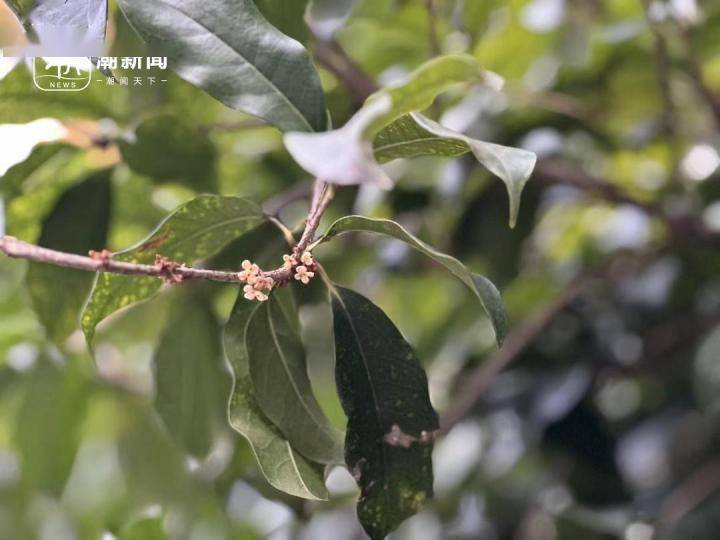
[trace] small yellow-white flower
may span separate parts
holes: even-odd
[[[257,278],[260,271],[258,265],[252,263],[248,260],[243,260],[242,265],[243,271],[239,273],[239,278],[241,281],[245,281],[252,285],[257,281]]]
[[[258,290],[264,289],[271,290],[274,285],[274,281],[272,277],[266,276],[258,276],[255,283],[252,285]]]
[[[243,290],[244,292],[244,297],[249,300],[267,301],[268,296],[261,291],[257,290],[251,285],[246,285]]]
[[[310,252],[308,251],[304,251],[301,257],[301,261],[304,266],[311,266],[315,263]]]
[[[296,263],[295,259],[290,255],[285,254],[287,255],[283,255],[283,268],[286,270],[291,270],[292,268]]]
[[[301,265],[296,268],[296,272],[294,278],[299,281],[300,281],[304,284],[308,284],[310,280],[315,274],[309,271],[306,266]]]

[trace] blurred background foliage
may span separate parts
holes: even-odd
[[[370,186],[341,189],[325,220],[352,212],[397,219],[415,234],[487,275],[502,289],[511,320],[506,354],[494,351],[492,329],[459,283],[399,242],[354,235],[322,248],[317,255],[333,278],[366,294],[385,310],[417,350],[428,372],[434,406],[454,425],[434,450],[437,499],[392,536],[399,539],[717,539],[720,528],[720,65],[720,4],[713,0],[363,0],[340,30],[315,36],[303,26],[279,26],[316,52],[334,126],[342,125],[358,104],[358,84],[393,82],[437,53],[468,52],[507,81],[502,92],[484,88],[444,95],[427,114],[468,135],[536,151],[541,161],[526,189],[517,229],[508,230],[505,188],[470,158],[397,161],[388,165],[398,189],[387,193]],[[53,287],[53,270],[4,259],[0,263],[0,538],[6,539],[354,539],[363,537],[354,517],[355,483],[338,467],[329,475],[330,503],[292,500],[265,484],[247,443],[223,421],[229,380],[219,337],[237,292],[233,286],[201,284],[166,289],[159,297],[121,313],[100,327],[93,360],[87,352],[73,315],[42,304],[43,287]],[[167,72],[167,84],[121,87],[95,82],[84,93],[50,94],[34,90],[27,66],[4,57],[0,61],[0,226],[23,240],[74,249],[122,249],[143,238],[171,209],[203,192],[250,197],[294,227],[306,213],[309,179],[283,149],[280,133],[224,106]],[[312,377],[320,402],[339,428],[345,422],[333,387],[330,313],[319,286],[303,290],[301,312]],[[195,385],[203,416],[169,427],[173,415],[154,405],[162,379],[180,374],[213,386]],[[109,56],[145,56],[143,45],[111,2]],[[209,265],[233,268],[246,256],[261,257],[271,231],[261,230],[232,244]],[[11,18],[0,4],[0,39],[18,35]],[[67,294],[83,299],[92,283],[80,275]],[[347,80],[332,65],[339,57],[343,67],[369,80]],[[282,17],[277,2],[259,2],[268,17]],[[490,380],[482,366],[510,364]],[[457,397],[469,395],[468,407],[458,409]],[[59,124],[63,136],[47,136]]]

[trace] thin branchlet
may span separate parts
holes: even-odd
[[[0,251],[9,257],[85,271],[156,277],[167,283],[175,284],[190,280],[205,280],[230,283],[245,283],[244,272],[223,271],[191,267],[158,255],[154,264],[141,264],[115,260],[108,250],[92,251],[86,256],[58,251],[31,244],[10,236],[1,236],[0,241]],[[291,257],[294,264],[285,264],[272,271],[260,271],[259,275],[275,287],[287,284],[295,277],[299,281],[307,282],[301,277],[296,277],[300,267],[300,275],[312,277],[313,265],[302,264],[302,260],[313,241],[323,215],[334,195],[333,186],[317,179],[315,183],[313,199],[301,239],[293,248]]]

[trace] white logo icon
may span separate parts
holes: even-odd
[[[42,91],[53,92],[77,92],[86,89],[91,82],[92,64],[89,59],[82,57],[34,57],[33,62],[33,80],[36,87]]]

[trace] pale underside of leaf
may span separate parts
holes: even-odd
[[[107,0],[38,0],[30,13],[29,18],[32,25],[32,30],[37,36],[39,44],[30,44],[26,52],[27,56],[66,57],[76,57],[81,56],[92,57],[101,55],[104,51],[108,6]]]
[[[447,55],[433,60],[421,66],[404,81],[379,91],[368,98],[364,106],[341,128],[325,133],[287,133],[284,139],[285,145],[293,157],[306,171],[328,182],[343,185],[366,183],[375,184],[386,189],[392,187],[392,182],[373,157],[372,140],[380,129],[397,118],[414,111],[427,108],[439,94],[455,84],[482,80],[483,72],[477,60],[468,55]]]
[[[219,0],[215,2],[184,2],[180,0],[165,0],[150,2],[143,0],[120,0],[120,5],[133,27],[148,44],[167,56],[174,69],[182,78],[199,87],[227,105],[268,121],[283,131],[322,131],[326,125],[325,101],[318,75],[307,53],[300,43],[283,34],[267,22],[250,0]]]
[[[451,256],[438,251],[413,235],[396,222],[385,219],[377,219],[354,215],[340,218],[331,225],[321,241],[325,242],[340,234],[357,231],[381,234],[403,241],[443,266],[473,291],[492,323],[496,336],[496,340],[501,346],[506,330],[506,314],[499,291],[487,278],[471,272],[462,262]]]
[[[226,355],[233,371],[234,383],[228,409],[228,415],[230,426],[247,439],[251,446],[263,474],[271,485],[280,490],[295,496],[311,499],[326,500],[328,496],[323,480],[322,470],[320,466],[310,462],[294,450],[282,434],[262,412],[255,399],[253,387],[249,372],[248,354],[245,342],[248,325],[259,305],[246,301],[241,295],[234,308],[233,313],[225,329],[224,338]]]

